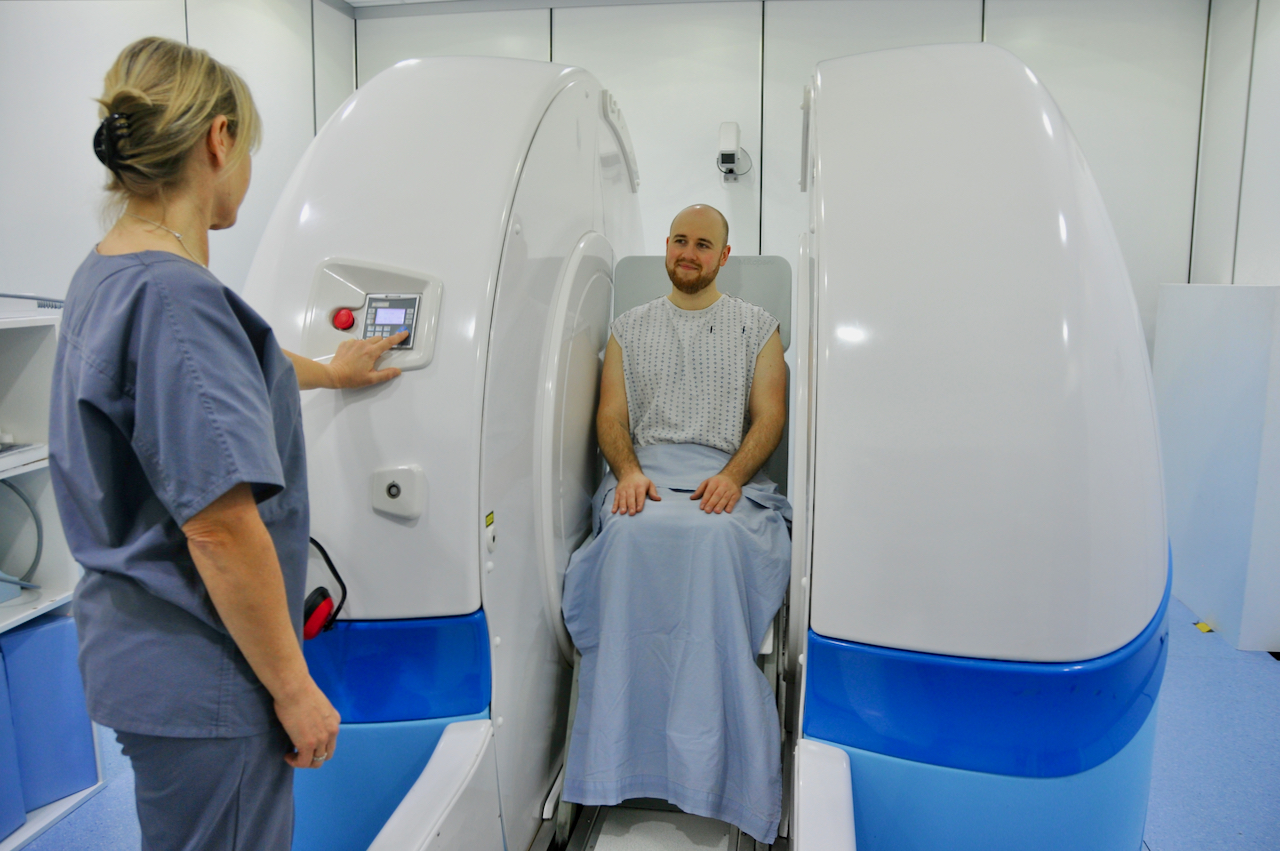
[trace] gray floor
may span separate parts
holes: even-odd
[[[1267,654],[1234,651],[1217,633],[1203,634],[1193,626],[1196,617],[1175,599],[1170,608],[1170,653],[1160,703],[1146,841],[1149,851],[1277,851],[1280,847],[1280,663]],[[132,772],[109,731],[103,731],[104,763],[108,787],[27,847],[34,851],[137,851],[140,840],[133,804]]]

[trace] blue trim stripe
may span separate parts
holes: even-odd
[[[1062,778],[1098,766],[1122,750],[1142,726],[1155,703],[1167,659],[1167,612],[1171,582],[1167,580],[1163,599],[1152,621],[1134,641],[1105,656],[1079,663],[1035,663],[982,660],[904,651],[830,639],[809,631],[804,735],[850,747],[929,764],[1010,776]]]
[[[334,629],[304,643],[304,652],[312,677],[340,713],[343,723],[395,722],[471,715],[485,711],[490,702],[491,672],[487,623],[482,609],[464,616],[405,620],[363,621],[338,621]]]

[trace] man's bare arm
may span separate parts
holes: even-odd
[[[741,496],[741,489],[768,459],[780,442],[785,423],[786,373],[779,333],[775,330],[758,354],[748,404],[752,424],[738,450],[719,474],[702,482],[690,499],[701,499],[700,508],[709,513],[731,512]]]
[[[599,446],[619,483],[615,491],[612,513],[623,512],[632,516],[642,510],[646,497],[660,501],[655,485],[644,475],[635,453],[630,433],[622,353],[620,346],[611,335],[606,350],[601,380],[600,402],[597,417],[597,435]]]

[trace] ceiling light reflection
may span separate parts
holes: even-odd
[[[839,326],[836,330],[836,336],[842,341],[853,344],[858,344],[867,340],[868,336],[867,332],[862,328],[855,326]]]

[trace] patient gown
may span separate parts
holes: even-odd
[[[763,637],[783,598],[790,575],[789,504],[765,476],[756,475],[731,513],[705,514],[689,496],[700,482],[721,470],[731,456],[719,450],[695,444],[641,446],[637,454],[647,476],[658,486],[661,502],[648,501],[636,516],[610,513],[617,479],[608,475],[594,497],[594,535],[572,557],[564,578],[563,611],[568,630],[581,654],[578,703],[568,756],[563,798],[586,805],[609,805],[640,797],[665,799],[686,812],[730,822],[763,843],[775,840],[781,811],[780,728],[774,693],[754,662]]]

